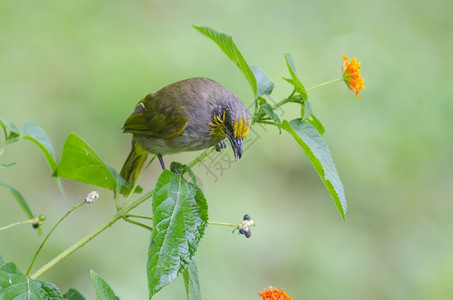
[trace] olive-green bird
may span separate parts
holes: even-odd
[[[173,83],[154,93],[150,93],[139,102],[131,116],[125,122],[123,132],[133,134],[131,151],[126,160],[120,173],[122,177],[131,183],[135,181],[150,153],[157,155],[163,169],[166,169],[161,155],[181,152],[201,150],[215,145],[218,151],[226,146],[225,138],[229,138],[236,160],[242,156],[242,143],[248,134],[251,123],[251,118],[247,109],[237,96],[215,81],[205,78],[192,78]]]

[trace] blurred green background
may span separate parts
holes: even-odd
[[[272,99],[279,100],[288,95],[292,88],[280,78],[288,76],[282,53],[291,52],[306,88],[341,75],[341,54],[361,60],[365,87],[358,100],[341,82],[309,93],[314,112],[326,127],[325,138],[344,184],[348,202],[347,225],[343,224],[337,209],[308,160],[291,137],[272,128],[255,128],[260,138],[217,181],[201,167],[194,168],[203,185],[212,221],[238,222],[246,212],[256,220],[252,238],[247,240],[225,227],[209,226],[196,256],[204,299],[258,299],[257,292],[270,285],[281,287],[295,299],[449,299],[453,293],[453,138],[453,88],[451,72],[453,65],[453,2],[449,1],[352,1],[212,1],[204,0],[182,1],[25,1],[3,0],[0,4],[0,116],[21,126],[28,119],[45,129],[59,154],[66,135],[74,131],[84,138],[107,163],[119,169],[129,151],[130,136],[121,133],[122,124],[143,96],[177,80],[199,76],[212,78],[233,91],[248,105],[252,102],[252,94],[246,81],[235,67],[215,45],[192,28],[191,24],[206,25],[231,35],[249,63],[260,67],[277,83]],[[82,291],[88,300],[95,298],[88,270],[93,269],[109,282],[121,299],[147,299],[146,256],[150,233],[123,222],[118,223],[41,277],[58,285],[64,293],[70,286]],[[65,180],[66,199],[59,194],[43,156],[31,142],[24,141],[7,147],[1,162],[19,162],[11,169],[1,169],[0,175],[22,192],[35,212],[47,214],[44,233],[93,187]],[[115,211],[110,192],[100,189],[101,197],[97,203],[80,209],[58,228],[39,258],[37,268],[104,222]],[[28,225],[0,232],[0,254],[5,261],[15,261],[24,272],[41,240]],[[0,190],[0,226],[24,219],[24,214],[5,188]],[[154,299],[185,299],[182,279],[178,279],[159,293]],[[160,172],[156,163],[144,179],[149,190]],[[196,152],[166,158],[183,162],[191,161]],[[285,117],[298,114],[296,105],[285,108]],[[151,206],[146,202],[136,212],[149,215]]]

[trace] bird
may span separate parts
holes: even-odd
[[[243,142],[249,132],[251,125],[251,116],[244,104],[235,94],[215,81],[207,78],[196,77],[187,79],[172,83],[153,93],[146,95],[135,107],[133,112],[124,123],[123,132],[132,134],[132,148],[120,172],[121,177],[134,184],[150,153],[158,156],[162,170],[166,170],[162,155],[201,150],[215,146],[217,151],[227,147],[226,138],[230,142],[236,162],[243,154]]]

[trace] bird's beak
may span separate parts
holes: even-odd
[[[228,138],[230,142],[234,153],[235,159],[236,160],[242,156],[242,138],[235,138],[229,135],[228,134]]]

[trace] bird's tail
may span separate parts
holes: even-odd
[[[120,175],[129,182],[134,183],[143,167],[148,157],[149,152],[144,149],[140,144],[135,141],[132,141],[132,148],[121,170]]]

